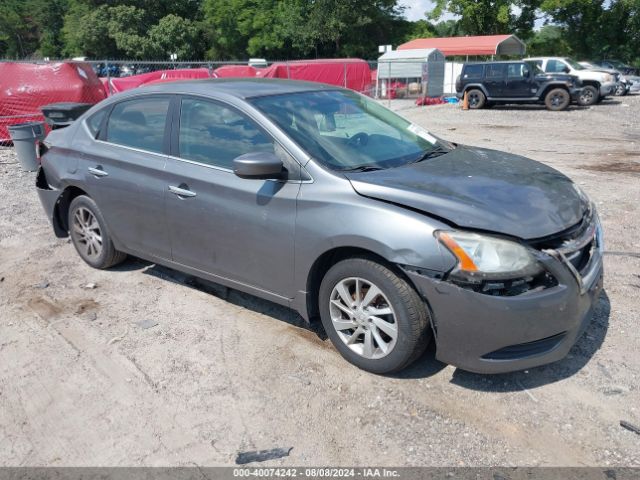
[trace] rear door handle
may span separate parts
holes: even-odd
[[[170,192],[180,197],[194,197],[198,194],[186,188],[180,188],[184,186],[182,185],[179,187],[173,186],[169,186],[168,188]]]
[[[88,168],[88,172],[97,177],[103,177],[108,176],[108,173],[102,169],[103,168],[99,166],[97,167],[90,167]]]

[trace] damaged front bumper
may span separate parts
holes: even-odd
[[[465,370],[480,373],[501,373],[525,369],[553,362],[564,358],[587,327],[591,319],[603,286],[602,240],[596,231],[590,232],[592,245],[591,254],[588,264],[578,272],[569,261],[570,255],[568,251],[558,250],[541,252],[540,260],[545,269],[557,280],[557,284],[548,288],[532,290],[515,296],[495,296],[463,288],[447,281],[437,279],[409,270],[405,271],[430,307],[436,339],[436,358]]]

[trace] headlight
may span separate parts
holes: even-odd
[[[521,278],[536,275],[542,271],[542,267],[527,247],[515,242],[495,237],[468,232],[458,231],[437,231],[436,236],[443,245],[452,252],[458,261],[458,265],[451,274],[460,277],[469,282],[480,282],[484,280],[503,280]]]
[[[613,80],[613,76],[610,74],[605,74],[604,77],[604,81],[607,82],[612,82]]]

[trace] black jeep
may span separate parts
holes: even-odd
[[[576,76],[560,73],[544,73],[535,64],[522,61],[505,61],[501,62],[465,63],[460,76],[456,80],[457,97],[463,98],[466,92],[470,108],[478,109],[496,104],[504,104],[529,103],[544,104],[548,110],[558,111],[566,109],[572,101],[577,102],[581,88],[580,80]]]

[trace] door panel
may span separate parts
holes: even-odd
[[[490,97],[499,97],[504,96],[506,73],[506,65],[497,63],[495,64],[488,64],[485,68],[485,77],[484,84]]]
[[[507,64],[507,78],[506,87],[504,93],[504,97],[517,98],[526,98],[534,96],[537,88],[532,81],[532,77],[529,66],[523,63]]]
[[[292,178],[300,178],[300,166],[263,130],[245,115],[228,105],[204,99],[184,97],[180,110],[174,117],[172,155],[167,162],[166,215],[170,236],[172,257],[175,262],[289,298],[293,296],[293,268],[296,201],[301,182],[247,179],[238,178],[232,171],[234,157],[251,152],[271,152],[279,155]]]
[[[135,151],[118,146],[101,143],[99,149],[100,155],[85,155],[83,159],[85,179],[89,190],[102,212],[109,228],[116,240],[126,248],[170,259],[170,245],[164,217],[164,198],[167,182],[165,170],[166,156]],[[96,168],[105,172],[107,176],[98,176],[91,173],[89,168]]]
[[[173,260],[178,263],[278,294],[289,298],[293,297],[293,267],[296,200],[300,187],[300,183],[265,180],[241,179],[231,172],[170,158],[167,163],[168,183],[165,187],[168,191],[170,186],[190,191],[194,196],[185,197],[174,193],[167,193],[167,220],[170,232]]]
[[[170,244],[164,216],[164,205],[167,181],[165,171],[167,155],[163,153],[166,133],[166,120],[171,97],[146,97],[141,99],[128,100],[115,105],[105,126],[106,131],[100,132],[98,141],[92,142],[92,148],[85,150],[80,166],[90,194],[94,197],[118,245],[126,249],[148,253],[163,258],[170,258]],[[144,152],[141,148],[152,150]]]

